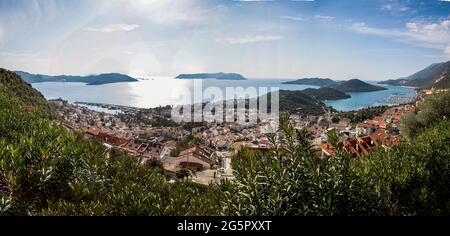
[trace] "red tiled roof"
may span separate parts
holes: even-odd
[[[350,123],[351,121],[351,119],[344,117],[345,118],[341,118],[340,121],[342,123]]]
[[[377,116],[372,119],[379,122],[383,121],[384,118],[381,116]]]

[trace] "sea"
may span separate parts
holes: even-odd
[[[318,88],[317,86],[282,84],[283,82],[295,80],[296,79],[264,79],[232,80],[215,80],[211,79],[203,80],[188,80],[176,79],[169,77],[156,77],[134,82],[115,83],[99,85],[87,85],[83,83],[53,82],[33,83],[32,86],[39,91],[48,99],[56,99],[61,98],[72,103],[79,102],[105,104],[117,105],[144,108],[152,108],[160,106],[186,104],[200,94],[204,101],[218,101],[235,97],[235,93],[227,93],[227,89],[235,89],[238,95],[246,96],[250,98],[254,98],[265,93],[275,90],[303,90],[309,88]],[[397,86],[386,86],[387,90],[373,92],[353,93],[349,93],[352,97],[348,99],[329,101],[323,101],[337,110],[346,111],[381,105],[392,105],[405,102],[412,99],[416,94],[413,88]],[[98,111],[109,112],[106,108],[85,105],[90,108]],[[365,81],[374,84],[374,81]],[[115,113],[118,111],[111,111]]]

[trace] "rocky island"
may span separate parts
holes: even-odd
[[[138,80],[127,75],[122,74],[118,73],[106,73],[97,75],[79,76],[65,75],[49,76],[51,75],[33,74],[22,71],[15,71],[15,73],[19,75],[22,79],[29,83],[54,82],[76,82],[85,83],[88,85],[99,85],[112,83],[127,82],[134,82],[138,81]]]
[[[358,79],[351,79],[351,80],[340,82],[334,85],[328,86],[342,92],[372,92],[376,91],[387,90],[387,88],[375,85],[370,84],[362,81]]]
[[[288,84],[301,85],[305,85],[320,86],[320,87],[324,86],[328,86],[336,84],[337,82],[328,78],[302,78],[304,79],[300,79],[293,81],[289,81],[281,83],[284,84]]]

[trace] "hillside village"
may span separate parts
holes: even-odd
[[[58,114],[64,121],[64,125],[70,129],[82,132],[85,138],[98,140],[110,148],[114,147],[141,159],[143,163],[156,160],[162,163],[165,172],[173,176],[181,176],[178,174],[187,171],[194,182],[206,184],[225,178],[232,179],[231,159],[236,151],[244,147],[248,149],[264,153],[272,146],[268,139],[266,129],[270,121],[264,120],[257,124],[244,126],[234,123],[205,123],[193,128],[189,128],[178,125],[155,127],[145,122],[139,122],[139,119],[124,119],[119,115],[99,112],[58,99],[50,100],[50,104],[57,110]],[[356,158],[369,154],[373,150],[379,148],[387,148],[400,142],[401,138],[399,127],[401,117],[415,111],[415,104],[407,104],[398,106],[390,107],[383,113],[361,122],[352,123],[350,119],[345,117],[338,119],[334,118],[335,112],[327,111],[321,116],[307,115],[308,116],[290,115],[296,129],[305,129],[309,131],[310,137],[318,156],[323,158],[333,156],[334,152],[332,146],[328,141],[328,133],[335,129],[339,135],[339,144],[347,153]],[[170,114],[170,110],[166,111],[163,110],[162,114]],[[147,119],[151,120],[154,115],[148,115]],[[170,119],[168,115],[163,119]],[[281,131],[278,135],[282,139]]]

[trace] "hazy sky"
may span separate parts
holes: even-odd
[[[273,78],[330,77],[336,79],[360,78],[366,80],[383,80],[407,76],[435,62],[450,60],[450,1],[428,0],[312,0],[308,1],[294,0],[255,1],[211,0],[0,0],[0,67],[46,74],[66,74],[81,75],[106,72],[119,72],[139,77],[162,76],[174,76],[180,73],[209,72],[237,72],[251,78]]]

